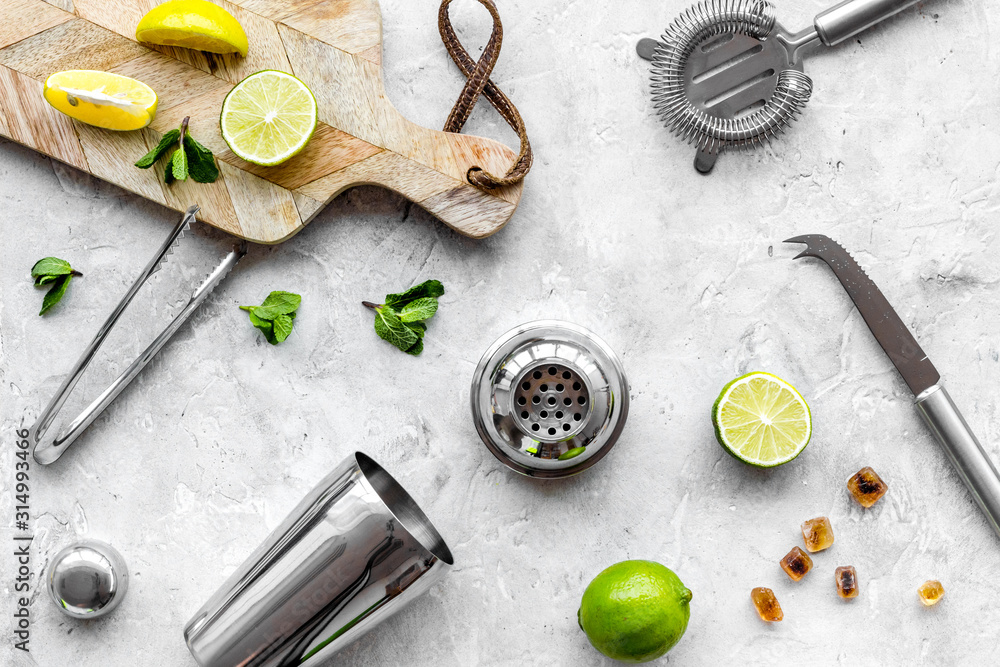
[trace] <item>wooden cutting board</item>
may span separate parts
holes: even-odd
[[[407,120],[391,104],[384,90],[381,67],[381,15],[377,0],[212,0],[234,15],[248,35],[251,50],[246,58],[136,43],[134,30],[141,17],[161,0],[0,0],[0,134],[144,197],[180,211],[195,203],[201,205],[200,219],[237,236],[259,243],[278,243],[297,233],[333,198],[349,187],[365,183],[386,187],[415,202],[460,233],[477,238],[495,233],[509,220],[520,200],[522,185],[488,193],[469,184],[465,175],[472,165],[503,175],[517,156],[510,148],[489,139],[426,129]],[[278,167],[255,167],[232,154],[221,136],[218,119],[223,99],[231,88],[248,75],[267,68],[293,73],[309,86],[318,100],[320,124],[309,145],[298,155]],[[141,80],[158,92],[159,108],[151,126],[136,132],[113,132],[78,123],[51,108],[42,97],[43,82],[53,72],[70,69],[106,70]],[[183,116],[191,116],[191,133],[217,155],[221,176],[214,184],[182,183],[164,184],[162,166],[142,171],[132,164],[155,145],[162,133],[178,127]],[[437,14],[428,2],[428,30]]]

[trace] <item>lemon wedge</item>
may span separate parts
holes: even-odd
[[[87,70],[67,70],[50,75],[44,85],[43,96],[50,105],[61,112],[84,123],[107,129],[121,131],[136,130],[147,126],[154,119],[158,101],[156,93],[147,85],[134,79],[107,72]]]
[[[160,45],[179,47],[216,53],[239,53],[245,57],[248,52],[248,39],[241,25],[231,14],[221,7],[206,0],[168,0],[146,13],[136,27],[136,39],[141,42]]]

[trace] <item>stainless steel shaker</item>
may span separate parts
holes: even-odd
[[[606,456],[617,442],[627,420],[630,399],[628,382],[622,362],[613,350],[593,332],[569,322],[541,320],[516,327],[498,338],[484,354],[475,371],[470,393],[473,421],[483,442],[499,461],[518,473],[541,479],[561,478],[577,474],[593,466]]]
[[[196,661],[203,667],[277,667],[318,664],[378,624],[437,582],[453,563],[453,557],[441,536],[409,495],[379,464],[359,451],[349,457],[315,487],[185,626],[184,637]]]

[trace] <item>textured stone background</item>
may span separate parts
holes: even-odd
[[[10,143],[0,141],[0,335],[3,633],[0,663],[42,665],[194,665],[180,636],[184,622],[325,472],[356,448],[372,454],[411,491],[448,540],[458,564],[429,594],[337,656],[342,665],[602,665],[574,619],[584,586],[604,567],[625,558],[653,558],[675,569],[695,594],[688,634],[662,664],[985,664],[998,661],[1000,545],[910,406],[910,396],[829,270],[780,242],[797,233],[824,232],[842,241],[877,280],[950,383],[952,394],[994,458],[1000,456],[1000,269],[997,265],[1000,149],[996,133],[999,16],[974,0],[927,2],[806,64],[817,86],[804,117],[773,149],[723,158],[709,178],[692,171],[692,150],[677,143],[652,115],[645,66],[634,54],[634,42],[666,25],[688,2],[500,1],[507,39],[495,78],[526,116],[537,158],[519,211],[506,229],[486,241],[469,241],[393,195],[364,187],[341,196],[302,233],[279,247],[257,247],[137,380],[57,465],[32,472],[36,573],[59,548],[83,535],[105,539],[123,552],[134,576],[122,609],[102,622],[70,623],[35,589],[31,658],[9,649],[13,557],[8,554],[14,429],[30,425],[82,348],[169,230],[175,214]],[[594,329],[620,353],[632,380],[633,408],[621,442],[600,466],[576,478],[546,484],[521,478],[502,467],[480,443],[468,415],[468,386],[476,361],[493,339],[512,326],[540,317],[565,318]],[[735,462],[716,445],[707,414],[726,381],[752,369],[770,370],[792,381],[812,403],[814,440],[799,460],[765,473]],[[461,84],[435,33],[436,1],[383,0],[387,86],[394,102],[416,122],[439,127]],[[106,384],[184,303],[186,288],[230,241],[202,228],[123,323],[79,391],[75,407]],[[448,288],[420,359],[402,355],[375,337],[361,302],[434,276]],[[278,348],[267,345],[235,306],[259,301],[273,288],[300,292],[304,302],[292,337]],[[819,514],[831,517],[838,540],[801,584],[788,581],[776,563],[799,540],[798,523]],[[49,317],[36,317],[42,295],[27,279],[32,262],[46,254],[66,258],[86,273]],[[865,512],[850,499],[843,482],[862,465],[873,465],[891,485],[888,496]],[[470,49],[488,35],[487,15],[470,0],[458,1],[453,15]],[[785,610],[785,622],[767,627],[754,614],[748,591],[759,584],[773,587]],[[862,595],[850,603],[835,597],[832,570],[843,563],[857,566]],[[818,0],[780,2],[779,18],[797,28],[828,3]],[[514,143],[495,112],[481,104],[468,130]],[[928,577],[942,579],[948,595],[937,608],[922,609],[915,588]]]

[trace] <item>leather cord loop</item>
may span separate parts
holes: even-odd
[[[445,46],[452,59],[467,79],[466,83],[444,126],[444,131],[456,133],[461,131],[480,96],[484,96],[518,135],[520,139],[520,151],[514,163],[504,176],[498,177],[477,166],[470,168],[466,175],[470,183],[482,189],[493,189],[519,183],[531,168],[533,157],[523,120],[515,106],[490,78],[500,53],[503,36],[503,30],[497,7],[492,0],[478,0],[490,13],[493,19],[493,30],[479,60],[474,61],[459,41],[449,16],[449,8],[452,0],[443,0],[439,12],[439,30]]]

